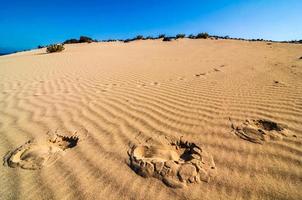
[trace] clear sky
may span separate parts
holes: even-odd
[[[289,40],[302,39],[302,0],[180,0],[69,0],[0,0],[0,51],[15,50],[34,48],[38,45],[43,45],[60,42],[70,38],[76,38],[82,35],[86,35],[96,39],[122,38],[127,38],[135,36],[139,34],[156,36],[161,33],[165,33],[169,35],[173,35],[177,33],[183,33],[188,34],[192,33],[205,32],[215,35],[249,38],[259,38],[277,40]]]

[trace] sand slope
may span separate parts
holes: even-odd
[[[0,57],[0,154],[3,158],[7,152],[15,149],[29,140],[39,141],[46,140],[48,131],[59,130],[68,136],[79,130],[79,140],[77,146],[69,150],[53,164],[38,170],[27,170],[0,165],[0,199],[302,199],[302,59],[302,45],[255,42],[224,40],[194,40],[184,39],[170,42],[154,41],[137,41],[125,44],[120,42],[67,45],[65,52],[53,54],[44,54],[45,49],[36,50]],[[159,180],[154,178],[144,178],[138,175],[127,165],[129,144],[149,139],[159,141],[162,136],[184,136],[189,140],[200,144],[213,156],[217,169],[217,176],[209,183],[204,182],[180,189],[173,189],[166,186]],[[232,132],[230,119],[239,124],[248,119],[269,119],[286,125],[288,130],[292,134],[280,140],[271,140],[262,144],[256,144],[242,139]],[[87,130],[87,135],[81,134],[81,130]]]

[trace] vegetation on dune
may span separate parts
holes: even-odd
[[[201,33],[197,34],[195,38],[198,39],[207,39],[209,36],[209,34],[205,32],[203,33]]]
[[[155,38],[151,36],[148,36],[144,39],[150,40],[154,40]]]
[[[102,40],[102,42],[113,42],[120,41],[126,43],[137,40],[149,40],[162,39],[162,41],[171,41],[175,39],[185,38],[187,36],[185,34],[178,34],[175,36],[169,36],[169,37],[164,34],[161,34],[156,37],[150,36],[145,37],[142,35],[138,35],[132,38],[126,39],[112,39]],[[37,48],[41,49],[42,48],[47,47],[47,52],[50,53],[55,52],[59,52],[64,50],[63,44],[72,44],[81,43],[85,43],[98,42],[97,40],[93,39],[90,37],[84,36],[80,36],[79,40],[74,38],[66,40],[62,44],[58,44],[46,46],[39,45]],[[278,42],[277,41],[268,40],[262,39],[248,39],[232,37],[228,36],[224,36],[210,35],[206,32],[201,32],[203,33],[199,33],[196,35],[192,34],[188,35],[187,38],[194,39],[216,39],[214,40],[222,39],[226,39],[237,40],[255,42],[259,41],[263,41],[267,42],[267,45],[271,45],[273,41],[274,42]],[[278,41],[281,43],[283,43],[302,44],[302,40],[293,40],[289,41]]]
[[[97,40],[95,40],[89,37],[85,36],[80,36],[80,38],[78,39],[74,39],[76,38],[69,39],[64,41],[63,44],[69,44],[82,43],[86,43],[97,42]]]
[[[171,37],[164,37],[162,41],[171,41],[172,40]]]
[[[128,39],[124,40],[124,43],[127,43],[133,41],[133,39]]]
[[[55,44],[47,46],[46,52],[49,53],[60,52],[64,50],[65,49],[63,45],[64,44]]]
[[[187,37],[191,39],[195,39],[196,36],[192,35],[194,34],[191,34]]]
[[[158,37],[158,39],[163,38],[165,38],[165,34],[160,34]]]
[[[142,35],[138,35],[133,39],[137,40],[141,40],[144,39],[144,36]]]
[[[176,39],[183,38],[185,38],[185,34],[177,34],[176,37]]]
[[[69,39],[65,41],[64,40],[64,44],[68,44],[79,43],[79,40],[72,38],[74,39]]]
[[[92,38],[85,36],[80,36],[79,43],[90,43],[94,41]]]

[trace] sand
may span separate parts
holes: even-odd
[[[159,40],[136,41],[129,43],[116,42],[66,45],[62,53],[45,54],[45,49],[34,50],[0,57],[0,154],[4,162],[0,167],[0,199],[214,199],[302,199],[302,58],[302,45],[273,43],[226,40],[197,40],[183,39],[166,43]],[[146,178],[135,172],[129,163],[129,151],[135,145],[153,149],[151,154],[138,154],[145,160],[158,158],[168,161],[171,156],[170,147],[154,149],[154,144],[162,145],[166,138],[185,138],[213,157],[216,173],[209,181],[188,182],[179,188],[170,187],[160,179],[152,176]],[[187,167],[180,177],[185,177],[191,173],[197,174],[192,167]],[[265,123],[269,121],[276,124]]]

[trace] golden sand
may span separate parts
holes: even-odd
[[[46,54],[44,49],[28,51],[0,57],[0,154],[4,160],[4,165],[0,165],[0,199],[190,199],[302,199],[302,58],[302,45],[273,43],[226,40],[196,40],[183,39],[166,43],[159,40],[136,41],[129,43],[116,42],[66,45],[64,51],[60,53]],[[167,186],[160,180],[153,177],[145,178],[136,173],[129,165],[129,157],[128,152],[132,145],[149,145],[150,141],[160,144],[165,137],[182,137],[197,144],[212,156],[216,167],[216,175],[208,182],[203,181],[186,185],[178,189]],[[51,164],[33,170],[23,169],[17,165],[11,167],[7,165],[9,155],[13,155],[12,159],[16,162],[23,158],[23,162],[43,163],[50,153],[64,151],[62,155]],[[57,130],[67,139],[76,133],[78,140],[72,148],[67,147],[69,143],[54,142],[50,146],[48,132]],[[19,148],[23,149],[27,141],[37,144],[27,155],[8,154]],[[283,128],[270,128],[256,120],[262,119],[271,121]],[[60,151],[49,150],[54,144]],[[36,155],[43,160],[34,160]],[[46,143],[47,148],[38,141]]]

